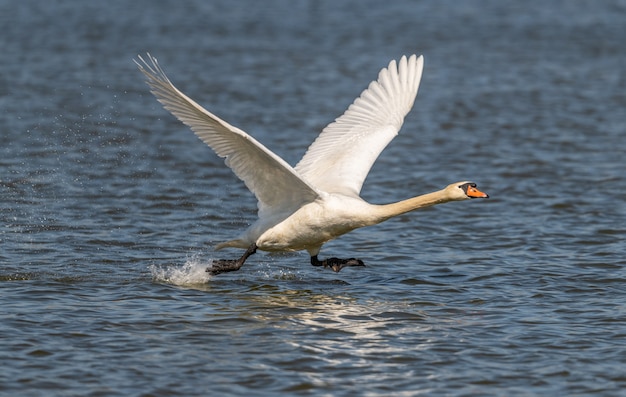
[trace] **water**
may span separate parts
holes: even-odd
[[[453,395],[621,395],[626,385],[626,249],[624,155],[626,147],[625,1],[532,1],[511,5],[496,1],[381,2],[287,1],[37,2],[0,2],[2,58],[0,65],[0,340],[0,395],[94,395],[181,396],[206,395]],[[255,202],[245,188],[195,136],[163,110],[149,93],[131,58],[148,51],[157,57],[176,85],[212,111],[244,129],[294,165],[322,127],[340,114],[390,59],[415,52],[425,54],[426,66],[418,99],[401,132],[377,162],[364,186],[363,197],[379,204],[438,189],[455,180],[472,179],[493,197],[488,200],[448,204],[349,234],[323,247],[322,256],[360,256],[369,266],[335,273],[310,266],[306,254],[252,256],[240,272],[210,277],[203,271],[213,258],[237,255],[236,251],[213,252],[211,245],[231,238],[255,218]]]

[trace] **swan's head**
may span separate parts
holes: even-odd
[[[445,189],[447,193],[451,200],[457,201],[476,198],[489,198],[488,194],[483,192],[478,189],[476,184],[472,182],[468,181],[463,181],[448,185]]]

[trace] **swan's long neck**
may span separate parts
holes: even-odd
[[[394,203],[383,205],[377,205],[378,215],[381,219],[380,222],[399,215],[412,211],[455,200],[449,196],[444,189],[434,192],[418,196]]]

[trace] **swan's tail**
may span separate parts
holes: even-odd
[[[215,248],[216,251],[225,248],[230,248],[228,247],[247,249],[250,245],[250,243],[245,241],[241,239],[236,239],[228,241],[218,244]]]

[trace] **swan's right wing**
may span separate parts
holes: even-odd
[[[282,212],[295,210],[304,204],[315,200],[318,196],[317,191],[301,178],[289,164],[246,133],[222,120],[203,108],[176,88],[171,82],[158,64],[156,59],[148,54],[149,63],[139,56],[141,62],[135,61],[141,71],[146,77],[152,92],[165,108],[193,130],[196,135],[215,151],[218,156],[226,158],[225,162],[255,195],[259,202],[259,211]]]
[[[381,70],[378,79],[370,84],[354,102],[343,115],[327,126],[309,148],[303,158],[295,167],[296,171],[313,186],[320,190],[358,196],[364,181],[373,164],[381,152],[398,133],[405,117],[412,107],[420,84],[423,66],[423,58],[413,55],[409,58],[403,57],[398,63],[391,61],[388,67]]]

